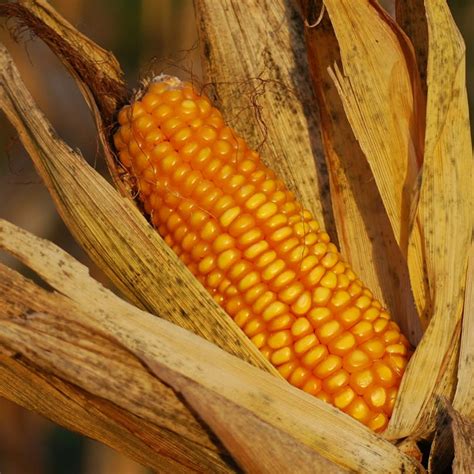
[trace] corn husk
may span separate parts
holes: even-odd
[[[472,342],[472,335],[474,331],[474,245],[471,245],[469,257],[464,306],[463,313],[462,330],[460,350],[459,358],[458,362],[457,383],[456,391],[453,402],[453,407],[461,414],[471,419],[474,419],[474,381],[472,375],[474,371],[474,345]]]
[[[423,158],[422,138],[424,131],[424,105],[413,55],[406,38],[386,13],[374,3],[366,1],[353,5],[346,1],[339,2],[327,1],[325,4],[339,45],[343,72],[336,63],[331,70],[331,74],[340,95],[346,115],[371,169],[396,240],[403,255],[406,255],[410,232],[417,240],[416,255],[421,256],[421,239],[418,222],[411,219],[411,213],[417,199],[417,182]],[[429,318],[426,311],[428,297],[424,283],[422,260],[420,256],[410,275],[414,298],[421,321],[425,326]],[[358,29],[350,28],[354,23],[359,25]]]
[[[415,353],[402,383],[402,394],[397,401],[397,407],[389,428],[389,436],[417,435],[425,435],[433,429],[436,415],[436,397],[442,395],[452,399],[456,384],[456,365],[460,334],[468,255],[471,243],[473,220],[472,190],[473,178],[473,165],[469,126],[468,104],[465,82],[465,45],[444,1],[426,1],[426,7],[429,42],[427,77],[428,94],[427,99],[425,148],[419,200],[414,219],[420,223],[423,235],[423,263],[429,288],[431,321]],[[409,268],[418,267],[417,235],[411,234],[408,261]]]
[[[314,86],[319,98],[321,114],[321,124],[331,187],[331,199],[337,228],[338,238],[342,253],[363,281],[388,308],[392,316],[401,326],[404,332],[415,345],[420,340],[422,332],[413,298],[406,260],[395,237],[371,169],[346,117],[343,104],[329,70],[341,60],[338,42],[328,15],[323,15],[319,24],[314,27],[307,27],[305,33]],[[309,25],[318,11],[311,11],[303,0],[302,11]]]

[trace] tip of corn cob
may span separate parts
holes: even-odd
[[[177,90],[182,89],[187,84],[177,77],[172,75],[161,73],[161,74],[143,79],[141,82],[139,89],[135,90],[132,96],[132,103],[141,100],[146,93],[151,84],[158,84],[162,83],[166,84],[167,90]]]
[[[337,407],[376,431],[384,430],[392,412],[399,385],[409,357],[409,344],[396,324],[341,257],[336,247],[307,210],[303,209],[285,185],[224,121],[219,111],[189,83],[181,82],[177,77],[161,74],[147,83],[131,104],[120,111],[118,118],[120,124],[114,140],[121,163],[137,181],[140,199],[153,224],[167,243],[260,350],[290,383]]]

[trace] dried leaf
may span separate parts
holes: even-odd
[[[208,92],[214,99],[226,118],[249,143],[261,152],[263,160],[270,165],[296,194],[304,206],[314,214],[336,243],[336,237],[329,196],[329,189],[318,124],[318,106],[312,92],[308,74],[302,25],[293,2],[254,0],[243,2],[236,0],[215,1],[211,0],[195,0],[203,67],[205,79],[213,85]]]
[[[206,291],[128,199],[121,198],[117,192],[75,152],[66,145],[55,135],[47,121],[34,104],[5,48],[0,47],[0,105],[17,130],[39,173],[47,186],[64,221],[89,255],[129,299],[155,313],[197,333],[244,359],[275,374],[278,373],[227,314],[215,303]]]
[[[472,442],[474,438],[474,425],[473,421],[464,417],[453,408],[451,412],[454,443],[454,449],[455,455],[453,465],[453,474],[470,474],[474,465],[474,451],[472,448]]]
[[[9,2],[0,5],[0,15],[10,19],[15,18],[20,28],[26,28],[43,40],[68,70],[76,81],[93,115],[97,128],[99,137],[109,170],[116,186],[124,196],[128,196],[129,191],[120,178],[121,170],[117,168],[114,154],[108,143],[110,130],[117,108],[124,100],[126,93],[121,67],[114,55],[110,52],[106,51],[76,29],[66,20],[45,0],[19,0],[15,3]]]
[[[447,472],[451,472],[451,468],[453,460],[454,449],[451,417],[448,412],[449,401],[442,397],[436,400],[437,410],[436,428],[430,448],[428,459],[428,472],[431,474],[443,474]]]
[[[427,89],[426,79],[428,55],[428,31],[427,27],[424,0],[396,0],[396,18],[397,22],[408,36],[413,45],[417,61],[419,76],[420,74],[421,86],[424,94],[426,97]]]
[[[176,470],[183,467],[179,465],[180,453],[176,452],[174,461],[159,453],[160,443],[154,426],[137,417],[118,408],[112,403],[96,398],[80,389],[38,369],[27,365],[27,362],[0,355],[0,396],[10,400],[17,404],[42,415],[62,426],[104,443],[147,467],[157,470],[164,467]],[[219,469],[215,463],[212,468]],[[169,441],[166,447],[170,451]],[[201,466],[204,458],[200,458]]]
[[[371,169],[395,236],[403,255],[406,256],[408,238],[411,228],[410,212],[416,200],[417,178],[422,159],[422,147],[424,115],[423,101],[413,53],[406,38],[398,27],[376,2],[364,1],[354,3],[348,0],[325,0],[325,4],[338,42],[343,70],[335,65],[331,73],[339,92],[348,119]],[[411,268],[410,277],[416,305],[423,324],[427,324],[425,285],[420,246],[418,250],[418,266]],[[413,222],[412,236],[419,236],[418,224]]]
[[[8,358],[0,358],[0,394],[46,415],[62,425],[102,441],[128,454],[150,467],[172,470],[178,469],[227,471],[227,452],[214,440],[172,390],[158,381],[150,373],[134,356],[90,327],[79,322],[85,318],[80,308],[68,298],[45,290],[11,270],[0,264],[0,344],[5,345],[21,355],[22,363],[9,362]],[[22,377],[21,382],[12,370],[15,364]]]
[[[209,403],[207,391],[202,389],[199,385],[187,381],[181,394],[199,411],[201,417],[211,426],[222,441],[236,457],[246,472],[255,472],[272,474],[279,471],[284,465],[289,470],[303,474],[317,471],[329,474],[345,473],[349,471],[327,460],[310,449],[303,445],[296,443],[294,439],[257,418],[250,412],[234,406],[222,397],[214,394],[212,404]],[[249,433],[258,433],[258,436],[249,436]],[[235,420],[231,425],[227,422],[231,419]],[[239,417],[235,417],[235,410],[239,413]]]
[[[474,344],[473,340],[474,328],[474,247],[471,243],[470,255],[469,258],[463,316],[460,352],[458,364],[456,393],[453,402],[453,406],[460,414],[472,419],[474,416],[474,381],[473,377],[474,369]]]
[[[351,265],[355,272],[374,294],[389,310],[393,317],[401,326],[404,333],[415,343],[422,337],[421,329],[413,299],[406,260],[402,254],[394,235],[371,170],[346,117],[343,105],[328,70],[334,64],[340,62],[339,46],[328,16],[324,15],[319,24],[314,27],[308,26],[305,31],[309,60],[313,77],[313,83],[318,94],[321,113],[321,122],[331,187],[331,198],[341,252]],[[313,3],[301,1],[306,24],[310,25],[318,14]]]
[[[472,448],[472,441],[474,438],[474,424],[472,420],[467,418],[462,415],[445,399],[441,399],[439,405],[439,411],[438,430],[435,436],[430,454],[428,467],[430,473],[437,474],[442,474],[449,472],[464,474],[471,474],[474,463],[474,452]]]
[[[3,221],[0,233],[0,247],[13,254],[33,270],[51,286],[80,306],[81,311],[76,314],[76,322],[95,331],[99,330],[122,345],[142,360],[161,381],[184,395],[197,384],[206,394],[207,404],[212,406],[214,394],[230,405],[232,416],[223,421],[229,426],[242,426],[241,417],[251,412],[257,419],[286,434],[273,440],[293,438],[292,443],[301,443],[333,463],[350,470],[363,470],[367,472],[393,471],[418,472],[420,467],[411,459],[403,455],[390,443],[344,413],[281,380],[234,357],[208,342],[168,322],[150,315],[120,299],[88,276],[85,268],[51,243],[39,239]],[[55,356],[45,351],[34,352],[29,342],[17,336],[15,349],[35,357],[38,362],[54,360]],[[262,451],[262,465],[271,451],[270,447],[266,453]],[[260,432],[248,432],[249,438],[260,437]],[[199,414],[199,404],[193,405],[192,396],[188,401]],[[43,343],[40,337],[30,338],[35,344]],[[0,330],[4,337],[9,334],[1,323]],[[241,445],[228,443],[228,449]],[[210,414],[203,413],[204,420]],[[10,332],[10,346],[13,339]],[[232,453],[239,460],[239,455]]]
[[[420,196],[415,218],[422,230],[425,265],[429,286],[431,322],[406,371],[401,387],[394,414],[388,428],[388,437],[426,436],[433,428],[436,416],[435,395],[448,395],[453,391],[456,363],[450,362],[458,346],[462,312],[468,253],[471,243],[473,211],[472,202],[472,160],[467,97],[465,83],[465,49],[463,41],[444,0],[427,0],[425,4],[427,16],[429,37],[429,51],[427,77],[428,90],[425,149]],[[410,269],[418,267],[419,249],[416,236],[411,235],[408,261]],[[452,382],[438,385],[442,379]]]

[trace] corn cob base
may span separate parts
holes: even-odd
[[[114,139],[121,163],[137,182],[140,199],[152,222],[163,238],[252,341],[290,383],[339,408],[376,431],[382,431],[388,423],[403,373],[409,358],[409,344],[389,315],[342,259],[336,247],[307,210],[302,209],[290,191],[231,128],[226,126],[220,113],[189,84],[168,76],[160,76],[151,83],[143,95],[119,113],[119,127]]]

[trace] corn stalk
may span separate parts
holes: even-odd
[[[227,119],[260,150],[308,208],[325,217],[326,228],[356,270],[384,302],[417,347],[404,378],[392,420],[383,435],[376,435],[338,410],[288,385],[205,291],[144,218],[116,162],[110,141],[116,113],[127,97],[118,60],[76,30],[44,0],[21,0],[0,5],[0,15],[14,19],[44,40],[76,80],[94,116],[105,157],[118,192],[53,132],[52,128],[27,91],[5,47],[0,47],[0,106],[17,131],[72,234],[128,301],[107,290],[89,276],[87,269],[53,244],[35,237],[5,221],[0,221],[0,247],[36,272],[52,289],[47,291],[4,265],[0,266],[0,394],[59,423],[109,445],[157,471],[276,472],[423,472],[417,441],[432,441],[428,469],[453,466],[455,472],[468,472],[473,407],[472,394],[472,255],[468,266],[472,228],[472,160],[464,76],[466,50],[443,0],[396,4],[399,25],[373,1],[276,2],[195,0],[205,80]],[[240,102],[244,90],[257,109]]]

